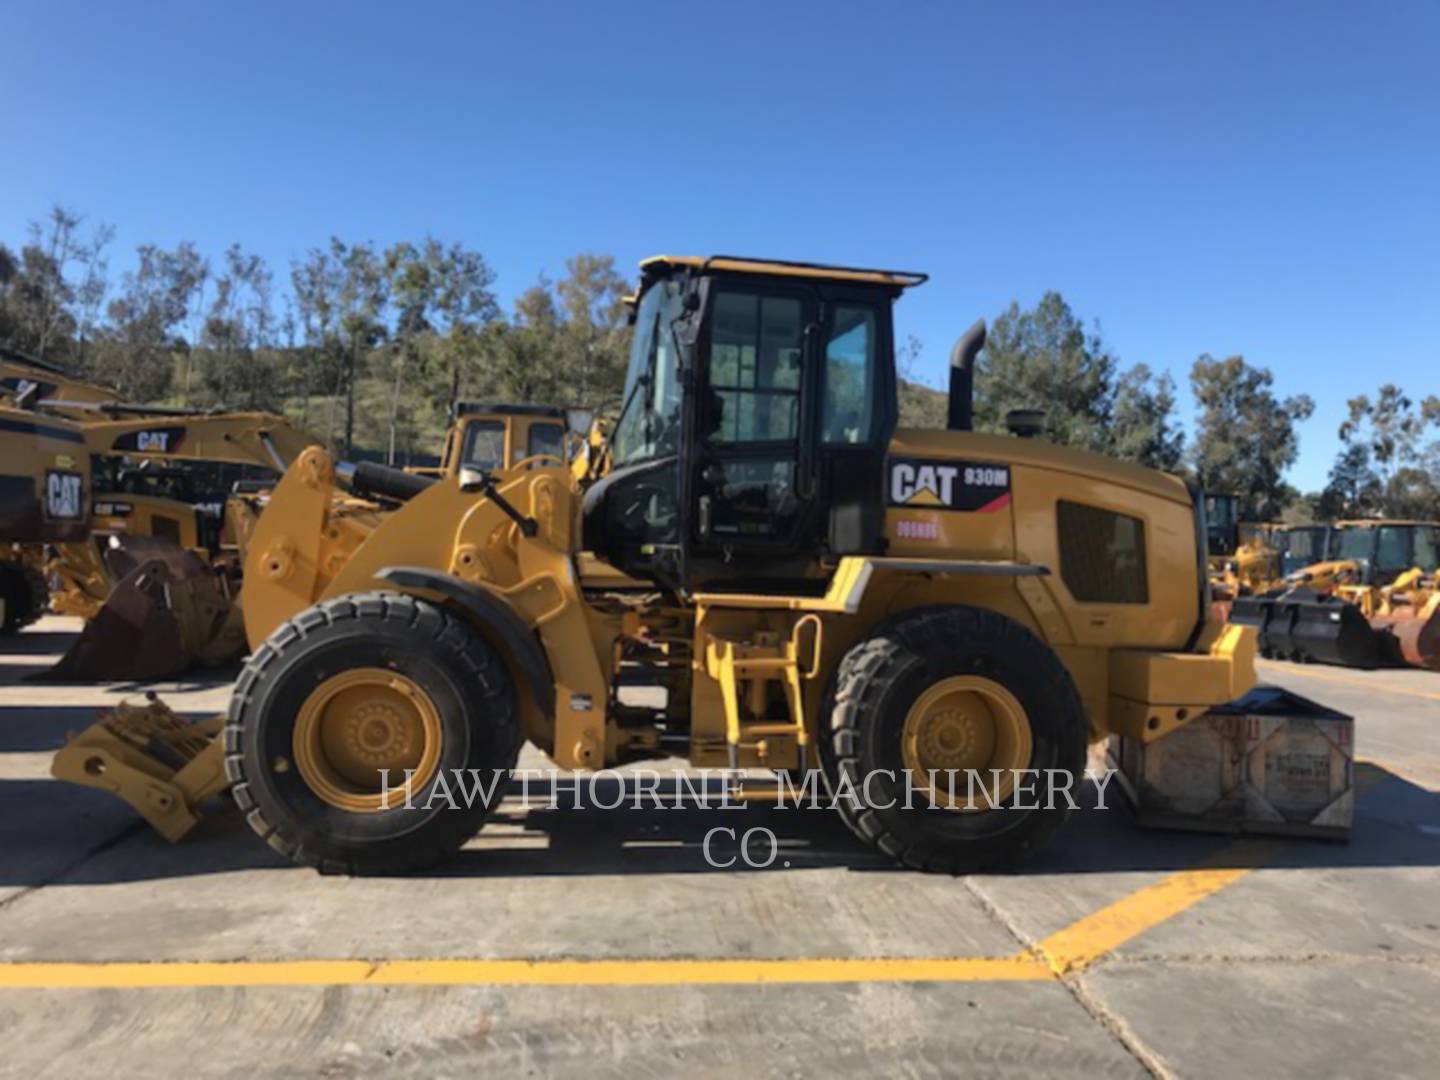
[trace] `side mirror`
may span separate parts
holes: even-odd
[[[466,465],[459,470],[458,479],[460,490],[468,493],[484,490],[488,483],[488,474],[485,470]]]

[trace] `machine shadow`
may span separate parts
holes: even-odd
[[[79,706],[0,706],[0,753],[51,752],[61,749],[70,734],[78,732],[89,726],[110,709],[111,705]],[[212,715],[214,710],[177,710],[179,714],[194,721]]]
[[[865,872],[908,873],[854,837],[833,810],[789,808],[753,799],[742,808],[702,807],[682,798],[677,807],[636,804],[634,790],[610,781],[596,784],[594,804],[584,782],[578,806],[567,784],[557,792],[531,782],[526,809],[516,784],[484,830],[449,863],[411,876],[436,879],[779,872],[826,868]],[[1349,843],[1310,839],[1273,839],[1152,831],[1137,827],[1128,809],[1110,799],[1102,811],[1093,786],[1086,792],[1086,803],[1048,847],[1010,872],[1021,876],[1130,872],[1166,873],[1206,865],[1256,865],[1274,869],[1333,868],[1375,869],[1440,866],[1440,836],[1419,827],[1440,819],[1440,794],[1374,766],[1360,765],[1363,787]],[[181,844],[171,845],[141,826],[100,793],[39,781],[0,781],[0,815],[11,819],[0,835],[21,848],[41,848],[61,825],[42,803],[73,790],[108,818],[128,824],[104,851],[78,861],[61,878],[65,884],[101,884],[259,870],[305,873],[260,843],[228,801],[217,800],[200,828]],[[0,859],[0,886],[43,884],[25,857]],[[19,819],[31,823],[18,837],[13,811],[23,805]],[[770,830],[750,836],[748,865],[741,847],[752,829]],[[659,797],[677,794],[661,784]]]
[[[5,640],[5,654],[10,655],[45,656],[50,658],[52,662],[59,659],[80,635],[72,631],[40,630],[29,628]]]

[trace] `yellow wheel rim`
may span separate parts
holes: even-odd
[[[916,790],[927,792],[933,804],[952,809],[972,811],[983,810],[1009,796],[1015,785],[1015,771],[1029,767],[1033,741],[1027,715],[1017,698],[1000,683],[975,674],[949,677],[932,685],[914,702],[906,717],[901,736],[902,757]],[[975,770],[974,801],[970,800],[970,770]],[[992,770],[1002,770],[997,783]],[[953,785],[948,770],[956,770]]]
[[[384,668],[357,668],[328,678],[314,689],[298,711],[293,738],[293,751],[299,774],[315,795],[333,807],[356,813],[371,813],[386,809],[382,778],[388,769],[389,806],[403,805],[406,770],[414,770],[410,790],[420,792],[438,770],[442,740],[440,715],[429,695],[408,677]]]

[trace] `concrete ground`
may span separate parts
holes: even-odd
[[[1440,1048],[1440,675],[1264,665],[1264,678],[1357,716],[1359,808],[1349,844],[1142,832],[1123,808],[1082,810],[1022,874],[954,879],[898,871],[853,840],[833,816],[754,804],[742,811],[521,809],[515,797],[454,864],[413,879],[323,878],[279,861],[223,804],[183,845],[168,846],[109,796],[48,779],[48,759],[70,731],[139,687],[68,687],[22,682],[64,649],[76,624],[53,618],[0,646],[0,1076],[141,1075],[470,1075],[481,1069],[524,1075],[800,1075],[863,1070],[890,1075],[1431,1076]],[[701,851],[716,823],[737,831],[764,825],[778,837],[778,857],[767,870],[711,869]],[[224,707],[229,685],[225,675],[156,688],[176,708],[199,717]]]

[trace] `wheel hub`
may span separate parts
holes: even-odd
[[[1005,686],[982,676],[965,675],[942,679],[924,691],[909,709],[902,731],[902,758],[917,788],[927,792],[932,803],[954,809],[975,811],[987,808],[986,795],[978,789],[983,784],[991,803],[997,803],[1014,791],[1015,771],[1028,767],[1032,750],[1030,726],[1023,706]],[[975,797],[973,802],[968,798],[974,773]]]
[[[293,739],[296,764],[303,779],[320,800],[350,812],[374,812],[385,809],[383,793],[387,785],[392,794],[404,786],[407,771],[412,772],[411,791],[419,790],[431,781],[440,761],[441,731],[439,712],[430,697],[412,679],[387,669],[361,667],[327,678],[310,693],[298,712]]]

